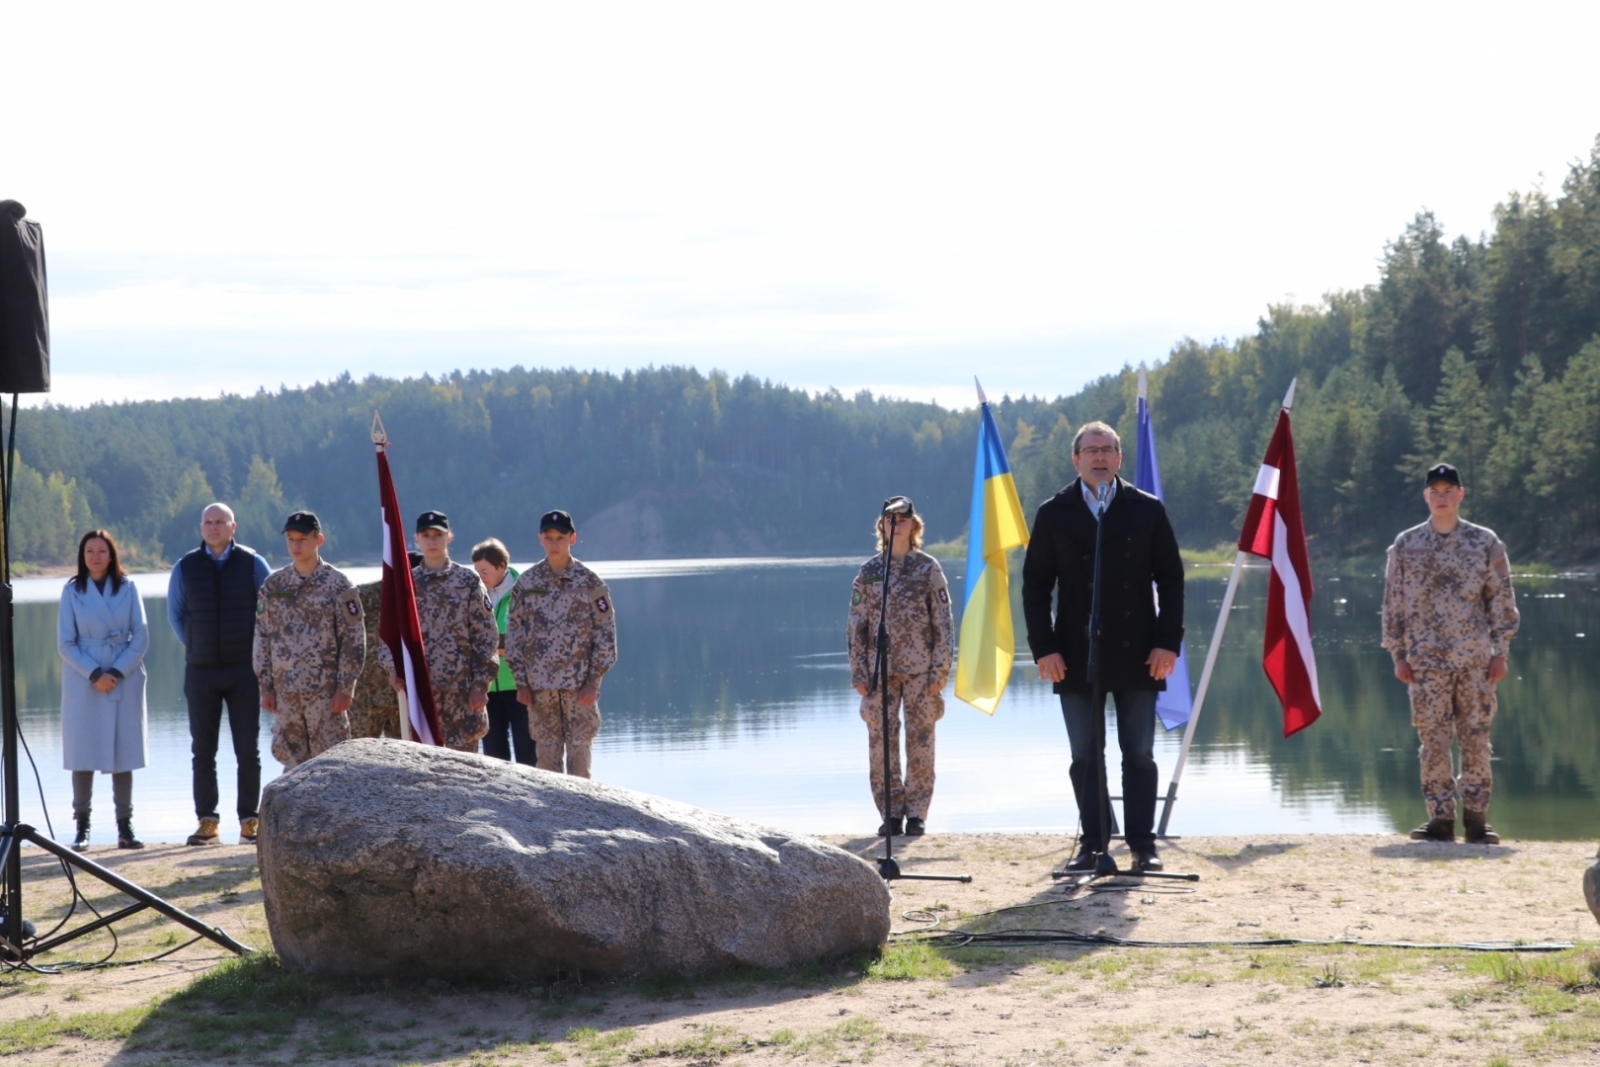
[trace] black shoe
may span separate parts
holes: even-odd
[[[88,813],[75,815],[76,825],[76,835],[71,847],[78,852],[86,852],[89,846],[90,836],[90,817]]]
[[[1137,872],[1150,871],[1154,872],[1163,870],[1164,865],[1153,845],[1148,847],[1133,849],[1134,862],[1133,870]]]
[[[1423,841],[1430,840],[1445,842],[1455,842],[1454,818],[1434,818],[1410,832],[1409,836],[1413,840]]]
[[[905,836],[923,836],[925,833],[925,821],[921,818],[908,816],[905,821]]]
[[[1496,845],[1500,843],[1500,836],[1486,820],[1486,814],[1466,811],[1463,818],[1464,830],[1463,838],[1466,843],[1474,844]]]
[[[1063,869],[1068,872],[1089,872],[1095,870],[1097,853],[1093,845],[1085,843],[1081,845],[1078,852],[1074,857]]]
[[[117,848],[122,849],[142,849],[146,846],[135,837],[130,818],[117,820],[118,832]]]
[[[897,817],[885,819],[878,829],[877,833],[879,837],[900,836],[903,834],[902,820]]]

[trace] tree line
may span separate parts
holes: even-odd
[[[785,554],[869,551],[876,506],[894,492],[914,496],[935,541],[962,537],[966,526],[976,435],[975,413],[860,393],[813,393],[750,377],[671,366],[613,373],[519,367],[412,379],[352,378],[252,395],[23,410],[12,522],[13,559],[38,564],[71,562],[78,534],[94,525],[113,530],[135,566],[168,562],[196,544],[199,509],[216,498],[235,506],[242,540],[279,556],[279,523],[289,509],[308,506],[325,520],[329,559],[373,561],[380,537],[370,421],[380,409],[394,444],[390,455],[403,507],[450,513],[461,542],[499,535],[520,559],[536,556],[537,516],[556,506],[571,511],[580,525],[609,509],[649,509],[662,525],[660,542],[675,556],[759,550]],[[1235,538],[1277,407],[1291,379],[1298,379],[1294,424],[1306,528],[1320,556],[1378,553],[1399,529],[1421,520],[1419,473],[1437,461],[1455,463],[1469,489],[1464,515],[1498,530],[1518,559],[1584,560],[1600,544],[1600,140],[1555,194],[1515,192],[1496,208],[1491,233],[1448,240],[1438,219],[1423,211],[1386,247],[1378,280],[1362,289],[1330,293],[1317,306],[1270,306],[1251,335],[1207,344],[1185,338],[1150,370],[1150,392],[1168,507],[1184,544],[1209,547]],[[1007,397],[992,405],[1028,510],[1072,480],[1071,439],[1075,427],[1094,417],[1115,424],[1129,444],[1125,474],[1132,473],[1136,374],[1127,366],[1064,398]]]

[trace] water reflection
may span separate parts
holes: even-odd
[[[854,561],[695,561],[600,564],[617,602],[621,659],[605,683],[594,769],[603,780],[806,832],[867,832],[877,822],[866,784],[866,739],[841,646]],[[1416,744],[1404,696],[1377,641],[1382,579],[1374,574],[1319,574],[1313,617],[1325,715],[1316,725],[1285,741],[1280,713],[1259,663],[1266,573],[1252,569],[1243,578],[1171,827],[1172,833],[1376,832],[1407,828],[1421,820]],[[1600,596],[1592,579],[1518,581],[1522,620],[1494,729],[1496,786],[1492,818],[1506,836],[1571,839],[1600,833],[1593,757],[1598,747],[1593,703],[1600,692],[1600,660],[1587,649],[1600,635]],[[948,713],[939,730],[938,781],[931,830],[1070,830],[1077,819],[1066,774],[1066,741],[1056,701],[1028,666],[1020,665],[1000,713],[991,719],[947,695]],[[135,776],[136,826],[148,840],[179,841],[192,829],[187,719],[182,697],[182,650],[164,620],[165,577],[137,577],[153,626],[148,658],[152,765]],[[62,828],[68,820],[69,783],[60,766],[58,707],[61,665],[53,636],[60,579],[18,583],[18,686],[24,732],[38,763],[52,816]],[[1225,570],[1191,572],[1190,656],[1196,680],[1223,593]],[[1181,731],[1156,741],[1164,782],[1176,760]],[[24,819],[43,825],[30,771],[24,763]],[[233,769],[226,741],[219,756],[224,810],[231,810]],[[95,842],[112,841],[112,821],[99,818]],[[276,774],[263,730],[264,773]],[[946,565],[957,590],[961,563]]]

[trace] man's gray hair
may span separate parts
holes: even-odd
[[[206,513],[213,509],[217,509],[225,513],[230,523],[235,522],[236,517],[232,509],[227,505],[221,502],[213,502],[205,507],[202,511],[202,522]]]
[[[1120,438],[1116,431],[1107,423],[1100,421],[1092,421],[1083,425],[1077,432],[1073,441],[1073,454],[1077,455],[1080,451],[1081,441],[1086,434],[1097,433],[1111,437],[1119,453],[1121,451]]]

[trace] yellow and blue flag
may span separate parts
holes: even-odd
[[[981,423],[979,429],[969,529],[964,597],[955,685],[956,697],[993,716],[1009,680],[1016,655],[1010,603],[1006,551],[1028,543],[1029,531],[997,427],[980,384],[979,389]]]

